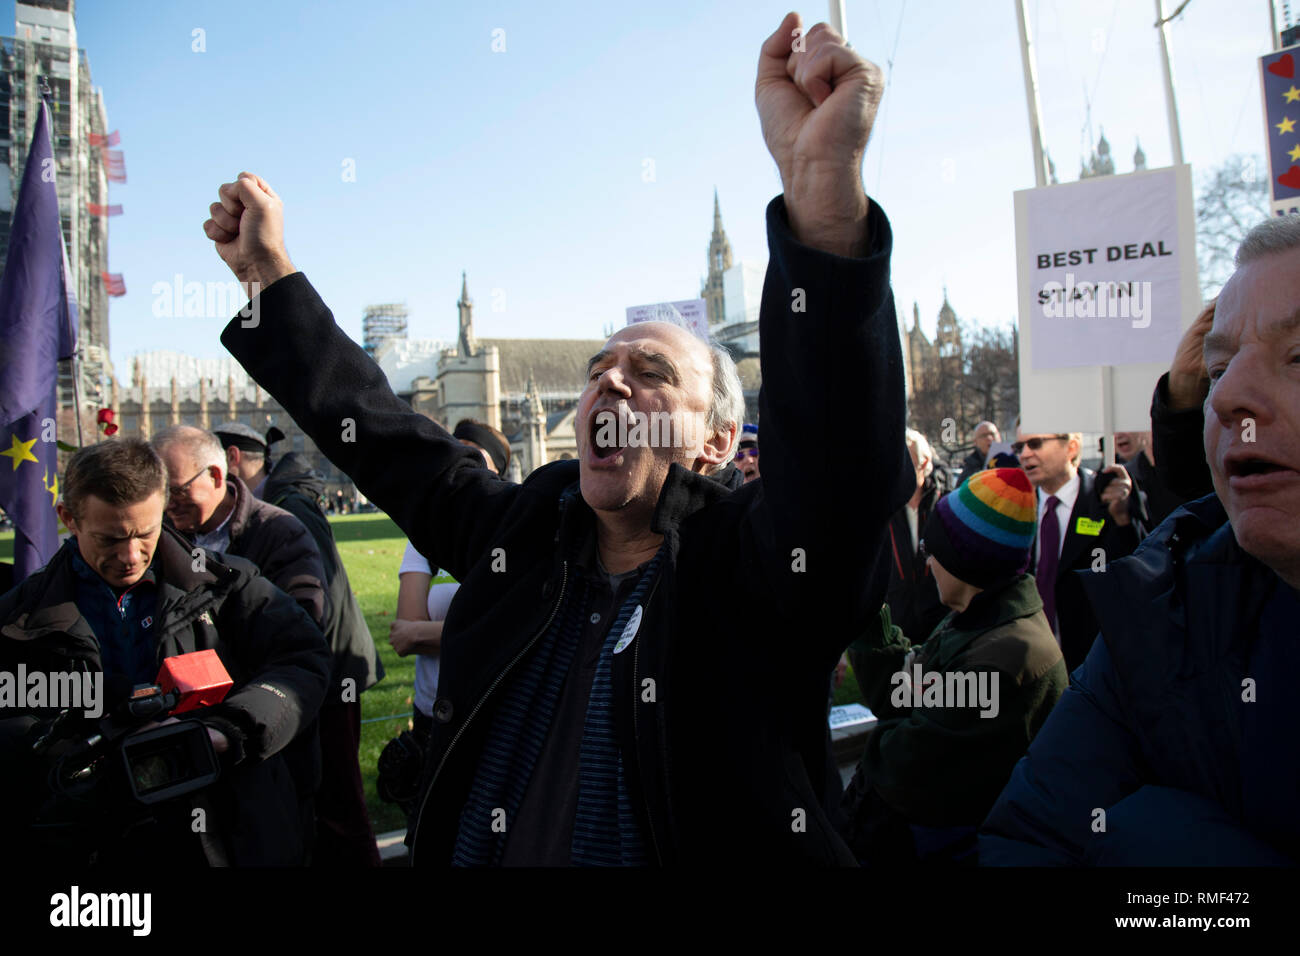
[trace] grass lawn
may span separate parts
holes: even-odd
[[[397,573],[405,546],[405,537],[388,516],[377,513],[332,517],[331,522],[339,551],[386,670],[384,679],[362,695],[362,720],[360,762],[368,807],[376,834],[403,827],[407,824],[400,809],[379,799],[375,789],[376,766],[379,754],[387,742],[408,726],[412,703],[415,657],[399,658],[388,643],[389,626],[396,608],[398,585]]]
[[[396,607],[398,583],[397,574],[406,539],[387,515],[373,513],[330,518],[344,565],[382,659],[386,674],[382,681],[362,695],[362,724],[360,760],[367,802],[376,834],[405,826],[405,819],[399,808],[379,800],[375,788],[376,764],[380,752],[388,740],[407,727],[413,695],[414,657],[398,658],[388,643],[389,626]],[[851,669],[835,695],[836,705],[859,701],[858,686]],[[13,533],[0,531],[0,560],[12,561]]]

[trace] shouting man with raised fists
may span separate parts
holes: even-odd
[[[379,367],[343,333],[282,244],[282,201],[261,178],[247,173],[222,186],[203,229],[240,280],[258,283],[257,322],[231,321],[223,343],[367,496],[389,514],[419,551],[463,583],[444,625],[441,674],[418,817],[408,836],[413,864],[524,865],[783,862],[854,863],[830,819],[840,793],[825,720],[826,683],[843,649],[880,610],[885,582],[873,573],[888,518],[907,500],[916,483],[904,444],[904,381],[889,274],[891,227],[863,190],[860,166],[882,91],[881,74],[821,23],[807,32],[791,13],[762,46],[755,91],[761,125],[785,189],[767,208],[770,259],[761,308],[764,480],[746,485],[731,462],[745,409],[729,354],[670,324],[647,322],[621,329],[591,358],[578,409],[578,460],[552,461],[515,486],[481,467],[481,458],[393,395]],[[743,738],[718,748],[713,735],[733,721],[717,682],[722,673],[772,699],[753,712]],[[836,443],[836,417],[851,404],[878,416],[866,439],[825,464],[809,463],[803,449]],[[659,415],[701,426],[658,434],[601,427]],[[740,636],[727,627],[727,613],[739,593],[754,611],[754,626]],[[866,475],[867,484],[836,492],[844,473]]]

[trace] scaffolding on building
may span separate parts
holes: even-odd
[[[405,304],[378,304],[365,306],[362,321],[363,345],[365,350],[373,359],[383,342],[395,338],[407,338],[408,320],[409,313]]]

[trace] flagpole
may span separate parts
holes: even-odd
[[[1018,19],[1020,44],[1034,161],[1036,185],[1042,187],[1047,185],[1047,179],[1041,131],[1042,122],[1035,62],[1031,46],[1028,17],[1024,0],[1014,0]]]
[[[843,0],[829,0],[829,25],[843,38],[847,39],[845,13]]]
[[[1173,70],[1167,30],[1167,26],[1170,18],[1166,18],[1164,12],[1164,0],[1155,0],[1157,16],[1156,26],[1159,32],[1170,139],[1174,165],[1182,165],[1184,161],[1182,143],[1174,89]],[[1187,4],[1183,3],[1175,12],[1174,16],[1178,15]]]
[[[1274,51],[1278,51],[1281,47],[1280,36],[1277,28],[1276,7],[1275,0],[1268,0],[1269,4],[1270,28],[1270,42]]]
[[[74,414],[78,442],[78,447],[84,446],[84,440],[81,416],[80,387],[80,364],[78,358],[82,347],[81,336],[77,336],[77,344],[70,359],[73,394]],[[53,111],[51,106],[52,90],[45,75],[40,75],[38,82],[38,90],[43,110],[47,110],[47,122],[49,130],[53,129]],[[61,268],[62,301],[67,302],[67,279],[66,268]],[[54,154],[53,132],[50,136],[51,154],[52,159]],[[60,247],[63,248],[63,238],[60,229]],[[64,266],[66,266],[66,255],[64,255]]]

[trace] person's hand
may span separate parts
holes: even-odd
[[[217,252],[239,281],[246,284],[257,283],[259,288],[250,290],[250,298],[279,279],[296,271],[289,258],[283,239],[283,202],[260,176],[242,171],[235,181],[222,184],[218,189],[219,201],[210,205],[210,217],[203,225],[205,235],[214,241]]]
[[[400,658],[417,651],[420,634],[420,622],[394,619],[390,624],[390,630],[389,643]]]
[[[1216,300],[1212,300],[1202,311],[1184,333],[1178,345],[1169,373],[1169,403],[1171,411],[1184,411],[1199,407],[1203,404],[1209,390],[1209,380],[1204,361],[1203,348],[1204,339],[1212,327],[1215,313]]]
[[[838,689],[842,685],[846,675],[849,664],[846,654],[842,654],[836,666],[834,674],[834,688]]]
[[[215,753],[220,754],[225,753],[229,748],[229,742],[224,733],[210,726],[204,725]],[[151,721],[131,733],[135,734],[159,727],[180,722],[177,717],[169,717],[161,721]]]
[[[1131,524],[1131,517],[1128,510],[1128,500],[1133,491],[1132,479],[1127,470],[1121,465],[1116,464],[1103,469],[1101,473],[1115,475],[1114,480],[1110,482],[1101,494],[1101,499],[1107,506],[1109,512],[1117,525],[1123,527]]]
[[[790,224],[796,236],[805,244],[842,255],[860,255],[865,247],[868,201],[861,180],[862,160],[883,91],[883,75],[879,67],[857,55],[834,30],[820,23],[803,35],[800,15],[790,12],[761,48],[755,94],[764,139],[780,171]]]

